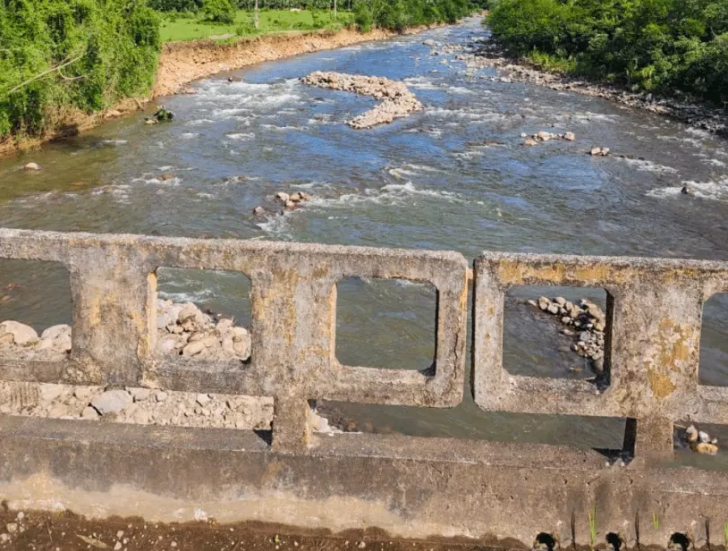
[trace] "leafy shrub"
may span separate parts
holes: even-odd
[[[141,0],[78,0],[72,3],[65,0],[19,0],[11,2],[0,2],[0,137],[8,134],[40,136],[60,113],[74,108],[89,112],[103,108],[125,97],[145,93],[152,85],[160,48],[159,22],[155,13]]]
[[[203,0],[149,0],[149,6],[154,9],[160,11],[189,12],[195,12],[199,10]]]
[[[230,24],[234,23],[237,9],[233,0],[203,0],[202,9],[204,19],[207,21],[226,24]]]
[[[370,8],[368,4],[364,2],[360,2],[356,4],[354,14],[354,21],[358,28],[363,32],[369,32],[373,25],[373,16]]]
[[[238,36],[245,36],[255,34],[256,30],[253,22],[249,20],[237,25],[235,31]]]

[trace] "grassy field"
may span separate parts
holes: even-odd
[[[259,15],[259,30],[255,30],[253,24],[253,11],[239,10],[234,24],[229,25],[204,22],[197,16],[188,16],[164,17],[161,28],[161,35],[163,42],[176,42],[203,39],[233,40],[238,37],[264,35],[296,31],[303,31],[327,28],[336,29],[353,21],[353,13],[339,10],[338,17],[335,21],[331,11],[318,11],[260,10]]]

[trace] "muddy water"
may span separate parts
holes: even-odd
[[[472,74],[451,54],[434,55],[423,39],[462,44],[487,34],[476,19],[459,26],[261,65],[235,73],[242,81],[229,83],[226,74],[194,84],[197,95],[169,98],[164,104],[178,115],[172,124],[144,126],[141,115],[107,125],[78,139],[52,145],[31,155],[0,161],[0,226],[75,231],[150,233],[170,236],[227,237],[462,251],[470,260],[483,250],[728,259],[728,142],[674,122],[597,99],[520,84],[490,81],[496,72],[488,68]],[[424,368],[433,360],[433,299],[432,289],[406,283],[349,280],[340,284],[337,355],[348,364]],[[342,406],[342,411],[360,427],[417,434],[568,443],[598,447],[620,447],[623,424],[618,420],[545,417],[481,413],[466,394],[464,404],[450,411]],[[306,87],[297,79],[317,69],[403,79],[425,105],[424,111],[390,125],[366,131],[354,131],[343,122],[373,106],[373,99]],[[577,357],[565,350],[551,322],[523,304],[524,294],[509,303],[507,363],[514,371],[548,376],[585,377],[588,371],[568,369]],[[5,297],[0,317],[31,321],[40,327],[68,318],[67,278],[54,268],[19,264],[1,270]],[[170,272],[162,277],[161,288],[165,297],[188,300],[245,318],[249,311],[244,281],[234,277]],[[701,382],[728,385],[728,300],[714,300],[707,306]],[[270,198],[278,190],[306,190],[314,199],[296,212],[280,214]],[[533,148],[522,147],[521,133],[574,131],[576,142],[552,141]],[[637,158],[592,158],[584,153],[594,145]],[[41,174],[26,174],[18,168],[31,160],[45,167]],[[250,214],[260,204],[277,213],[263,218]],[[694,190],[691,197],[679,194],[685,182]]]

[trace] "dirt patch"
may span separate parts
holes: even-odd
[[[462,539],[403,540],[390,538],[385,532],[375,529],[353,530],[333,535],[324,530],[311,530],[254,522],[226,525],[221,525],[212,520],[181,524],[147,523],[139,518],[113,518],[102,521],[86,519],[69,512],[51,513],[29,511],[17,512],[3,507],[0,511],[0,550],[86,550],[105,549],[119,551],[140,551],[159,550],[182,551],[241,551],[251,549],[277,551],[335,550],[426,551],[504,549],[512,546],[484,546],[482,542]]]

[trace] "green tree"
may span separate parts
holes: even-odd
[[[207,21],[229,24],[234,23],[236,12],[236,3],[232,0],[203,0],[202,8],[204,17]]]

